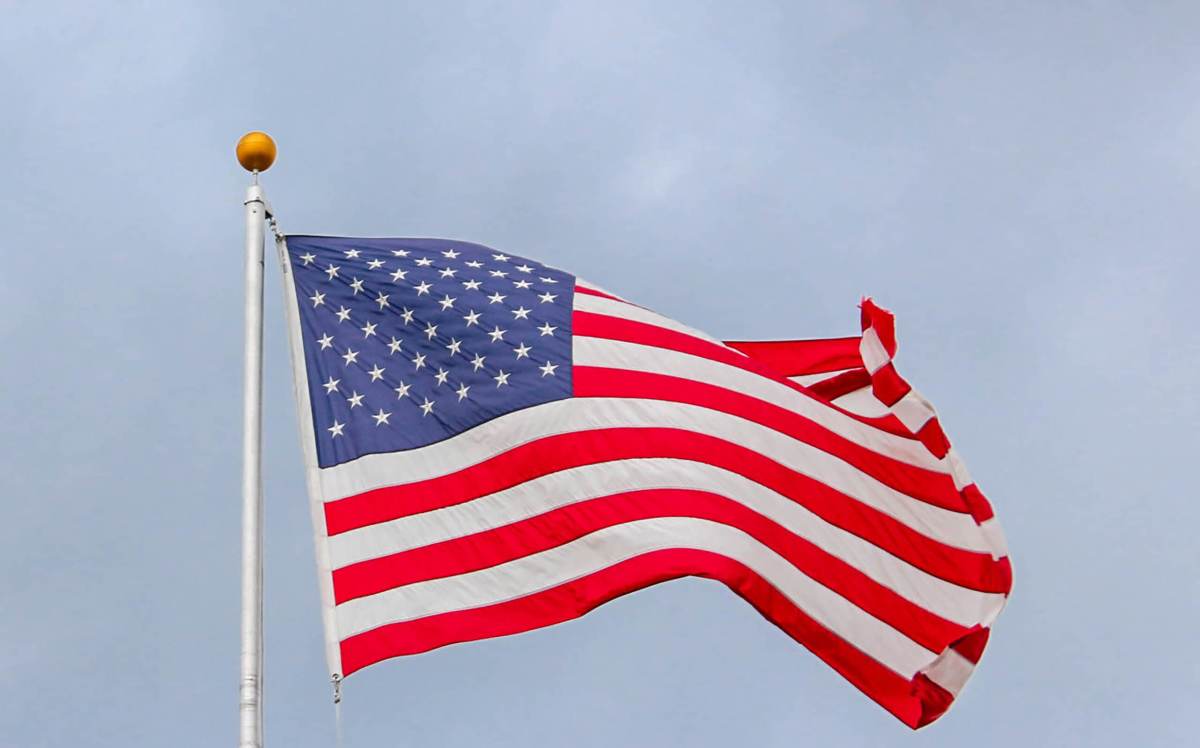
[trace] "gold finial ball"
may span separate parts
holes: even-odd
[[[272,138],[264,132],[258,131],[251,131],[242,136],[236,147],[237,158],[242,167],[248,171],[256,171],[263,172],[270,168],[276,157],[276,145]]]

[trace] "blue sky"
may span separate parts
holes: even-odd
[[[281,156],[263,184],[288,232],[468,238],[555,264],[712,334],[733,339],[853,334],[859,296],[869,293],[898,314],[901,371],[938,405],[943,422],[1007,527],[1017,586],[977,676],[945,719],[914,735],[717,584],[689,579],[636,593],[565,626],[379,664],[346,683],[346,745],[582,745],[1174,745],[1197,733],[1198,502],[1189,472],[1197,445],[1197,219],[1200,195],[1200,9],[1190,3],[821,3],[364,3],[317,9],[313,3],[8,3],[0,30],[2,270],[0,274],[0,445],[5,522],[0,523],[0,742],[15,745],[221,745],[235,742],[238,623],[242,195],[247,178],[231,154],[240,133],[260,127],[276,136]],[[268,744],[331,745],[333,729],[276,266],[267,265],[265,442]]]

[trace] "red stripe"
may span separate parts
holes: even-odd
[[[913,388],[898,374],[893,363],[889,362],[872,375],[872,389],[877,399],[890,408]]]
[[[696,405],[747,419],[817,448],[857,468],[903,494],[941,508],[966,514],[969,510],[949,474],[916,467],[878,453],[828,430],[824,427],[792,411],[762,400],[714,385],[662,374],[578,365],[572,371],[575,397],[645,398]]]
[[[830,378],[807,385],[807,389],[814,394],[826,400],[831,401],[850,393],[870,386],[871,382],[870,374],[863,368],[857,368],[842,373]]]
[[[847,337],[831,339],[784,341],[725,341],[726,345],[747,355],[785,377],[815,374],[853,368],[862,366],[860,350],[861,337]]]
[[[856,535],[924,571],[955,584],[980,591],[1007,593],[1011,580],[1007,559],[996,561],[988,554],[976,553],[952,547],[926,537],[884,513],[744,447],[703,434],[677,429],[655,428],[618,428],[560,434],[524,444],[457,472],[419,482],[369,491],[324,504],[327,528],[330,535],[463,502],[517,485],[539,476],[579,466],[636,458],[672,458],[690,460],[716,466],[743,476],[796,501],[823,519]]]
[[[964,487],[962,493],[967,503],[973,517],[978,523],[983,523],[994,516],[994,512],[989,502],[976,485],[973,483]]]
[[[578,284],[574,287],[576,292],[608,299],[624,303],[628,303],[621,299],[596,289],[590,288]]]
[[[890,426],[890,421],[865,417],[831,404],[820,398],[801,385],[781,376],[753,359],[723,346],[680,332],[641,322],[588,312],[574,311],[572,326],[573,335],[610,339],[658,347],[712,360],[755,373],[791,388],[867,426],[904,438],[915,439],[906,429]]]
[[[941,459],[948,453],[950,446],[948,439],[941,427],[936,415],[929,420],[917,431],[916,436],[936,458]]]
[[[926,725],[934,721],[947,711],[955,699],[953,694],[940,686],[922,673],[917,675],[913,681],[913,690],[916,695],[916,700],[920,705],[920,714],[915,725],[910,725],[915,729]]]
[[[332,572],[336,604],[416,582],[462,574],[483,569],[554,548],[600,530],[629,522],[660,517],[694,517],[738,528],[788,560],[803,573],[935,653],[966,634],[968,629],[930,612],[870,578],[861,571],[772,520],[729,498],[708,492],[683,489],[650,489],[601,497],[561,507],[523,521],[344,567]]]
[[[897,351],[897,341],[895,333],[895,322],[894,315],[889,311],[877,306],[870,298],[864,298],[861,303],[861,328],[864,332],[869,328],[873,328],[877,336],[890,358],[894,358]]]
[[[654,346],[702,357],[761,374],[772,379],[790,384],[798,391],[803,391],[802,387],[790,382],[751,358],[712,342],[681,332],[634,320],[577,310],[573,313],[572,334],[576,336],[586,336],[631,342]]]
[[[988,641],[991,629],[979,627],[951,645],[954,650],[973,664],[977,664]]]
[[[944,690],[926,685],[920,676],[910,681],[885,667],[812,619],[755,572],[734,560],[706,551],[672,549],[648,553],[538,593],[494,605],[447,613],[383,626],[348,638],[339,644],[344,676],[383,659],[428,651],[449,644],[514,634],[574,619],[610,600],[657,583],[686,576],[699,576],[722,582],[757,609],[765,617],[828,664],[866,694],[913,729],[935,719],[947,707]]]

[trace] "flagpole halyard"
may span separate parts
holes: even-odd
[[[239,748],[262,748],[262,656],[263,652],[262,531],[261,433],[264,235],[264,221],[270,217],[270,210],[257,176],[272,165],[276,152],[274,142],[264,133],[252,131],[239,140],[236,150],[239,163],[253,174],[253,182],[248,188],[244,202],[246,232],[245,253],[243,451],[242,493],[243,505],[242,572],[241,672],[239,691]]]

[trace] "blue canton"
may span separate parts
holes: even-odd
[[[287,245],[296,292],[319,466],[328,467],[368,454],[411,449],[437,442],[517,409],[571,397],[573,275],[472,243],[432,239],[359,239],[289,235]]]

